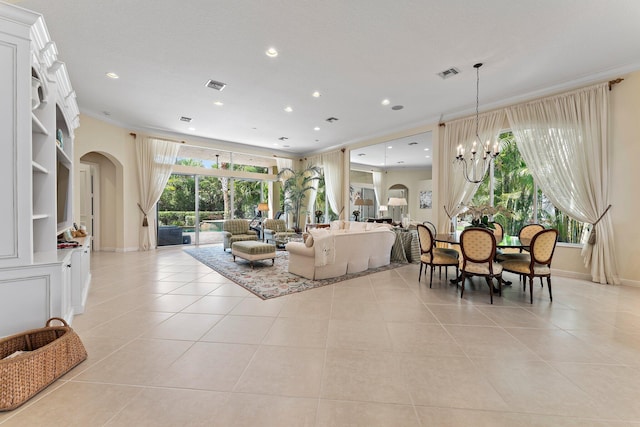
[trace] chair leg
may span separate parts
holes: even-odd
[[[419,283],[421,280],[421,276],[424,263],[422,262],[420,263],[419,272]],[[426,274],[426,271],[425,272]]]
[[[460,283],[461,289],[461,298],[463,297],[464,289],[466,278],[465,272],[463,270]]]
[[[498,275],[500,276],[497,276],[499,287],[498,285],[499,296],[502,297],[502,284],[503,280],[502,279],[502,275]]]
[[[530,302],[532,305],[533,301],[533,284],[534,276],[529,276],[529,280],[530,296]]]
[[[540,286],[543,287],[543,279],[541,275],[540,278]]]
[[[432,286],[432,282],[434,266],[432,265],[431,264],[430,273],[430,289]],[[425,269],[425,273],[426,275],[426,271]]]
[[[551,279],[549,275],[547,278],[547,283],[549,291],[550,300],[552,303],[552,296]]]
[[[485,276],[486,281],[489,287],[490,293],[490,301],[492,305],[493,303],[493,285],[492,278],[489,276]]]

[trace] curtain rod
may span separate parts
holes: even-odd
[[[161,137],[156,137],[150,136],[153,138],[171,142],[186,144],[185,143],[187,142],[183,140],[181,141],[173,140]],[[135,139],[137,138],[137,134],[133,132],[130,132],[129,135],[133,137]]]
[[[625,79],[621,78],[616,78],[618,79],[610,80],[608,83],[609,88],[610,92],[612,90],[612,86],[616,84],[620,83]]]

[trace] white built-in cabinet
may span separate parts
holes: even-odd
[[[0,199],[3,206],[0,210],[0,222],[3,226],[3,237],[0,241],[0,337],[41,326],[51,317],[61,317],[71,323],[74,314],[83,312],[90,281],[90,238],[83,239],[79,248],[57,249],[57,236],[73,225],[73,150],[74,130],[79,124],[79,111],[64,63],[59,61],[56,45],[51,41],[42,15],[0,2],[0,154]]]

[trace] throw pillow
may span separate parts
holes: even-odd
[[[305,242],[305,246],[308,247],[312,247],[314,242],[313,235],[310,234],[306,237]]]

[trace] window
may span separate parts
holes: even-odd
[[[499,135],[502,149],[500,155],[496,158],[493,169],[493,180],[487,179],[480,184],[479,188],[472,201],[473,205],[490,204],[493,196],[493,205],[505,208],[511,213],[510,217],[501,214],[495,215],[494,220],[499,222],[504,226],[505,234],[517,235],[521,227],[529,223],[539,223],[548,228],[554,228],[558,230],[558,242],[579,243],[585,224],[571,218],[555,207],[535,184],[527,166],[521,156],[512,133],[506,132]]]

